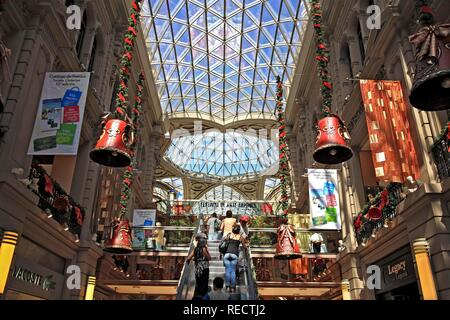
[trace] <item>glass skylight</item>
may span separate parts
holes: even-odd
[[[275,195],[275,191],[279,188],[280,184],[280,179],[272,178],[267,178],[265,182],[264,197],[264,199],[268,200],[272,199]]]
[[[279,152],[275,143],[269,139],[261,138],[256,135],[236,131],[223,133],[218,131],[210,131],[200,135],[190,135],[174,138],[165,155],[165,159],[173,163],[187,173],[201,174],[207,176],[221,178],[225,177],[261,175],[274,175],[278,170],[278,164]]]
[[[169,188],[168,192],[172,192],[175,194],[175,198],[178,199],[182,199],[183,197],[183,182],[181,178],[177,178],[171,177],[173,178],[165,178],[158,180],[156,180],[160,182]]]
[[[148,51],[163,111],[172,117],[192,117],[207,118],[221,124],[225,124],[239,119],[268,118],[274,120],[276,75],[281,77],[288,92],[302,44],[308,13],[307,1],[303,0],[146,0],[142,12],[142,23]]]

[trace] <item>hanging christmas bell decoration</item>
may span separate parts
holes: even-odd
[[[132,241],[130,225],[128,220],[121,220],[119,219],[114,221],[111,227],[110,236],[105,242],[103,250],[107,252],[119,254],[127,254],[133,252],[132,245]]]
[[[282,224],[278,229],[277,234],[278,238],[277,242],[276,253],[274,257],[275,259],[284,260],[297,259],[302,257],[301,251],[296,239],[296,233],[294,227],[291,225]]]
[[[110,167],[125,167],[130,165],[132,155],[131,148],[134,142],[134,139],[132,127],[129,123],[119,119],[113,119],[107,120],[105,119],[102,124],[102,134],[97,142],[95,148],[91,151],[90,156],[93,161],[102,165]]]
[[[129,208],[128,204],[132,193],[132,184],[134,179],[136,159],[133,155],[130,165],[127,167],[122,176],[122,185],[120,201],[120,216],[113,221],[111,228],[110,237],[105,242],[104,251],[117,254],[126,254],[132,252],[132,238],[129,221],[124,217],[128,214]],[[141,71],[136,86],[136,94],[134,107],[132,109],[132,116],[130,120],[132,123],[133,134],[138,138],[138,129],[140,128],[141,122],[140,116],[143,112],[142,107],[142,99],[144,79],[144,75]]]
[[[318,0],[311,0],[311,3],[317,49],[316,50],[316,60],[318,64],[319,76],[321,81],[322,109],[324,116],[318,123],[316,127],[318,134],[316,144],[316,148],[313,157],[316,162],[323,164],[338,164],[349,160],[353,155],[351,148],[347,145],[350,138],[348,131],[343,122],[338,116],[331,113],[332,101],[332,93],[333,87],[331,77],[328,70],[329,57],[330,55],[325,41],[322,21],[322,13],[321,6]]]
[[[440,24],[435,23],[432,10],[428,5],[429,0],[417,0],[420,17],[419,21],[421,28],[417,33],[410,36],[409,41],[416,46],[416,61],[414,81],[410,96],[410,102],[415,108],[426,111],[438,111],[450,109],[450,23]]]
[[[123,41],[124,51],[120,60],[119,75],[119,84],[116,97],[115,110],[114,114],[108,115],[102,119],[102,133],[94,148],[90,154],[91,159],[95,162],[108,167],[125,167],[130,165],[132,156],[132,151],[134,140],[133,131],[134,133],[133,123],[129,118],[130,110],[128,100],[128,84],[130,76],[131,64],[133,57],[133,52],[137,36],[138,29],[137,26],[140,20],[140,14],[141,10],[140,3],[143,0],[133,0],[129,21],[129,25]]]
[[[352,149],[348,147],[347,142],[350,138],[347,130],[341,119],[336,115],[331,115],[320,120],[317,126],[318,134],[316,144],[316,148],[313,155],[314,160],[319,163],[326,164],[337,164],[345,162],[352,158],[353,154]]]

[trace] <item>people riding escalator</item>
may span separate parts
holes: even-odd
[[[202,297],[206,295],[208,291],[209,273],[209,261],[211,260],[211,256],[209,252],[207,244],[206,235],[201,233],[196,236],[196,241],[197,243],[195,248],[189,255],[186,260],[188,264],[190,263],[193,258],[195,265],[195,273],[196,285],[195,290],[194,297]]]
[[[232,233],[233,227],[236,225],[237,221],[234,217],[233,219],[233,215],[231,210],[229,210],[226,212],[226,216],[221,225],[222,236],[223,240],[227,235]]]
[[[232,229],[232,233],[227,235],[225,239],[228,243],[224,254],[223,261],[226,271],[225,275],[225,279],[227,291],[232,293],[236,292],[236,275],[239,253],[239,248],[241,244],[245,247],[246,243],[245,237],[240,234],[241,229],[240,225],[235,225]]]

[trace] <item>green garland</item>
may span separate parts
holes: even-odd
[[[289,205],[289,199],[288,195],[287,186],[289,182],[288,154],[288,150],[286,134],[286,128],[283,99],[283,85],[279,76],[277,76],[277,91],[276,95],[277,101],[278,127],[279,133],[279,148],[280,152],[279,157],[279,163],[280,165],[279,172],[281,195],[280,205],[282,209],[282,214],[284,219],[287,217]]]
[[[120,203],[120,219],[121,219],[128,214],[128,204],[131,196],[132,190],[132,185],[134,177],[134,169],[136,165],[136,157],[133,149],[133,154],[131,164],[126,169],[123,174],[122,179],[122,185]],[[144,83],[144,75],[142,71],[138,78],[136,85],[136,93],[135,102],[134,106],[132,110],[132,117],[134,132],[135,137],[138,137],[139,130],[141,125],[140,121],[143,110],[142,109],[142,98]]]
[[[366,216],[372,206],[377,205],[381,199],[382,191],[363,208],[357,215],[353,220],[353,224],[358,241],[360,243],[366,239],[371,236],[372,229],[369,230],[370,234],[361,226],[368,222]],[[385,188],[388,192],[388,201],[382,211],[382,216],[383,222],[387,217],[391,217],[395,215],[397,206],[403,200],[398,198],[397,192],[403,188],[402,183],[389,183]]]
[[[430,5],[431,4],[431,0],[417,0],[416,3],[416,9],[417,13],[419,16],[419,21],[418,21],[421,26],[427,26],[431,25],[435,23],[435,20],[432,9]]]
[[[117,119],[127,120],[128,114],[128,96],[129,92],[128,87],[128,83],[130,76],[131,64],[133,57],[133,52],[137,35],[137,27],[140,20],[140,15],[141,9],[140,4],[143,0],[133,0],[131,12],[130,16],[128,20],[129,25],[124,37],[124,52],[120,60],[119,79],[119,87],[117,92],[114,117]]]
[[[316,46],[316,54],[315,58],[318,63],[319,77],[321,81],[322,89],[321,87],[322,103],[322,110],[325,117],[330,116],[331,112],[332,102],[332,92],[333,86],[331,77],[329,72],[328,67],[330,56],[330,52],[327,47],[323,29],[322,12],[321,6],[318,0],[310,0],[311,6],[311,11],[313,22],[314,29],[315,33]]]

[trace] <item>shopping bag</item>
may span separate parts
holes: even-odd
[[[62,101],[63,107],[70,106],[78,106],[80,100],[82,95],[82,93],[78,87],[73,87],[73,88],[66,90],[65,94]]]

